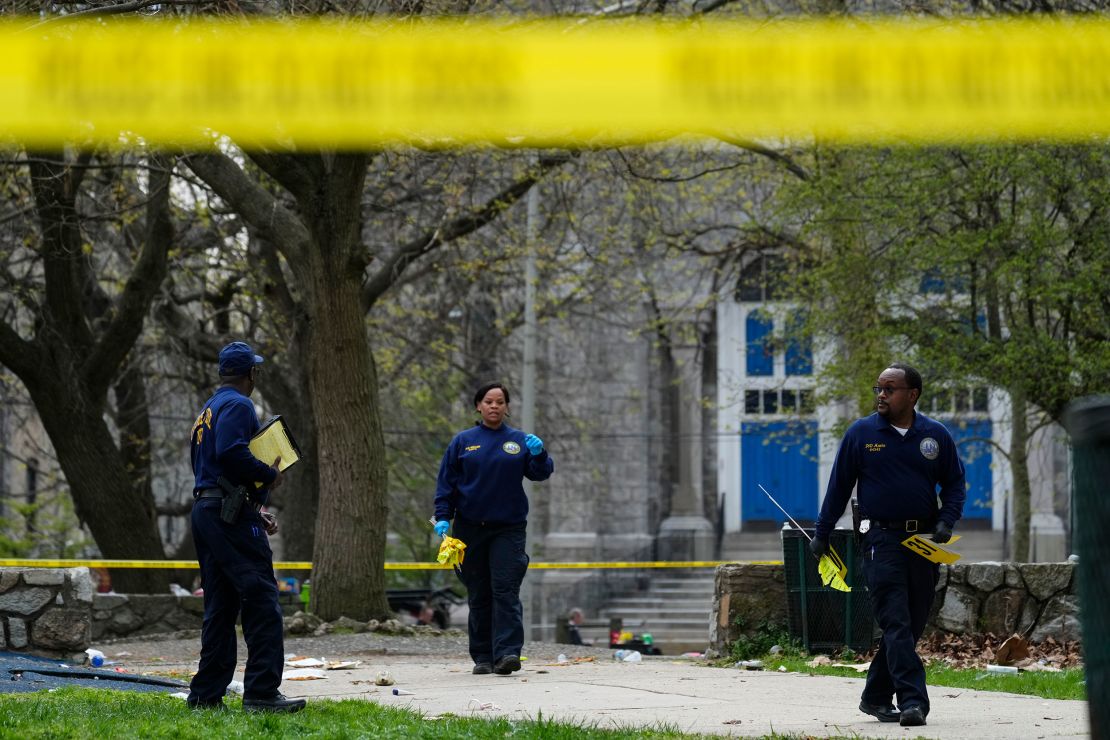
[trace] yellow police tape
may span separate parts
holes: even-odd
[[[74,142],[124,143],[135,139],[171,145],[208,146],[224,134],[243,146],[372,147],[395,141],[442,147],[474,142],[500,146],[599,145],[654,141],[686,133],[724,137],[819,137],[838,140],[959,141],[1039,137],[1071,140],[1110,133],[1110,19],[1088,17],[1079,19],[890,19],[655,22],[575,19],[512,21],[208,21],[107,19],[0,24],[0,134],[34,147]]]
[[[0,559],[0,567],[32,567],[55,568],[87,567],[100,568],[198,569],[197,561],[82,559]],[[708,568],[726,564],[734,564],[741,561],[632,561],[625,562],[530,563],[529,569],[627,569],[652,568]],[[388,562],[384,564],[384,570],[449,570],[452,565],[433,562]],[[274,568],[280,570],[312,570],[312,563],[304,561],[280,561],[274,563]],[[746,564],[781,565],[783,561],[742,561]]]

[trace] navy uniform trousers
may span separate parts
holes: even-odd
[[[469,522],[456,517],[452,535],[466,545],[459,576],[468,591],[469,617],[468,626],[470,655],[475,663],[489,663],[506,656],[520,656],[524,640],[523,611],[519,596],[520,587],[528,567],[529,558],[526,552],[526,523],[505,524]]]
[[[244,699],[263,699],[272,697],[279,689],[284,661],[283,622],[272,564],[272,552],[261,519],[257,513],[245,509],[235,524],[226,524],[220,519],[221,499],[201,499],[194,504],[191,517],[193,534],[200,566],[205,608],[202,628],[199,670],[191,681],[191,693],[200,701],[214,701],[224,696],[226,687],[232,680],[237,658],[236,622],[241,613],[244,638],[248,652],[244,680]]]
[[[939,567],[900,543],[911,535],[907,532],[873,528],[863,536],[864,575],[869,590],[875,617],[882,634],[878,650],[871,663],[862,697],[866,703],[887,706],[895,694],[899,710],[918,705],[927,716],[930,706],[926,687],[924,666],[916,652],[916,643],[923,633],[934,599],[939,573]]]

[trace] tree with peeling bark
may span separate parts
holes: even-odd
[[[144,218],[122,228],[127,240],[122,267],[116,251],[88,241],[88,228],[100,217],[84,183],[89,172],[100,167],[92,152],[29,152],[15,161],[25,171],[27,227],[7,248],[22,253],[23,274],[8,273],[0,327],[0,362],[14,373],[25,386],[55,450],[72,495],[77,516],[88,526],[104,558],[163,559],[147,465],[149,433],[144,433],[144,385],[130,354],[139,339],[147,313],[167,270],[167,254],[174,240],[169,191],[174,158],[153,152],[142,164],[148,176],[143,202],[127,204],[144,209]],[[118,570],[112,574],[118,591],[165,592],[169,575],[157,570]],[[105,280],[100,270],[114,261],[126,276],[117,281]],[[108,392],[114,392],[117,405],[114,429],[107,418]]]
[[[392,248],[377,250],[368,246],[363,234],[363,195],[372,155],[368,153],[303,153],[251,151],[245,155],[285,197],[276,196],[244,163],[222,152],[185,156],[186,164],[268,244],[272,244],[282,261],[271,274],[277,295],[282,296],[294,320],[287,355],[300,363],[313,421],[319,498],[314,532],[312,610],[326,620],[345,615],[359,620],[390,615],[384,584],[385,539],[388,516],[387,470],[377,372],[366,330],[366,312],[414,260],[490,222],[528,190],[545,171],[567,160],[563,155],[549,157],[493,194],[485,203],[428,228]]]

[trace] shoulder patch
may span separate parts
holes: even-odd
[[[507,441],[502,445],[502,449],[507,453],[513,455],[519,454],[521,452],[521,448],[519,444],[513,441]]]
[[[940,448],[939,444],[933,437],[926,437],[919,443],[919,449],[921,453],[926,459],[935,460],[939,456]]]

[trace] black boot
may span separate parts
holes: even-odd
[[[272,696],[267,698],[255,698],[251,699],[243,698],[243,709],[248,712],[285,712],[290,713],[299,711],[306,706],[306,701],[302,699],[287,698],[282,693],[276,693]]]

